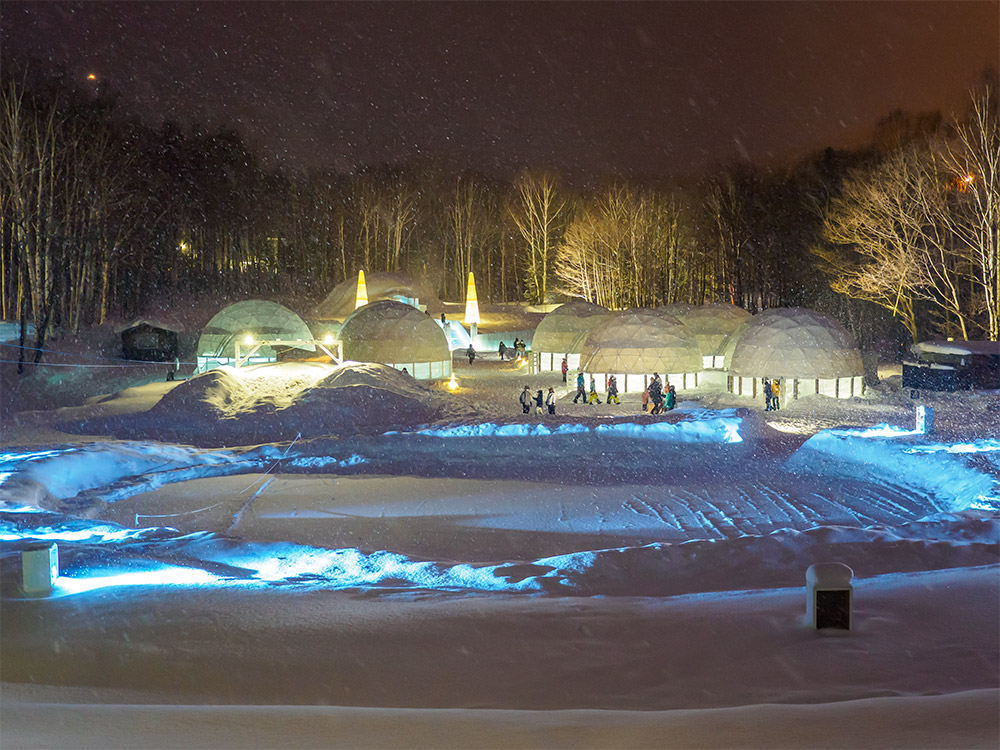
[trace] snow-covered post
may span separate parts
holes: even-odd
[[[922,405],[916,406],[916,431],[921,434],[929,434],[933,432],[934,414],[933,407]]]
[[[57,544],[53,542],[31,545],[22,551],[22,586],[26,595],[47,595],[52,592],[53,582],[58,576],[58,551]]]
[[[848,565],[834,562],[814,564],[809,567],[806,575],[807,587],[807,599],[806,624],[817,629],[832,628],[850,630],[852,621],[853,591],[852,581],[853,571]]]

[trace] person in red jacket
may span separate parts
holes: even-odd
[[[561,367],[562,379],[563,383],[567,383],[567,379],[568,367],[567,359],[564,357],[562,360]]]

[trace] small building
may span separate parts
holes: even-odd
[[[378,362],[400,370],[405,367],[410,375],[418,379],[434,379],[450,377],[452,370],[452,356],[447,336],[437,321],[413,306],[393,300],[383,300],[360,307],[344,321],[340,334],[345,359],[361,362]]]
[[[134,321],[118,331],[122,344],[122,359],[158,362],[174,361],[179,355],[178,338],[179,328],[143,319]]]
[[[270,340],[282,340],[282,346],[264,345],[257,347],[252,356],[245,360],[245,364],[259,364],[277,361],[280,352],[289,349],[300,349],[312,352],[316,351],[312,333],[306,323],[293,311],[279,304],[264,300],[249,300],[235,303],[224,308],[212,318],[202,331],[197,348],[197,372],[203,372],[224,365],[236,366],[236,351],[238,344],[248,351],[258,342]]]
[[[735,394],[756,398],[762,393],[763,378],[780,380],[782,401],[812,394],[843,398],[862,395],[864,386],[861,354],[852,336],[838,321],[827,315],[803,308],[770,308],[752,317],[735,346],[730,366],[729,390]]]
[[[915,344],[910,348],[914,358],[903,362],[902,383],[903,388],[924,389],[938,391],[951,391],[971,389],[1000,389],[1000,343],[987,341],[947,341],[933,340]]]
[[[537,368],[541,371],[559,371],[562,360],[565,356],[569,368],[576,371],[579,367],[582,349],[585,339],[592,329],[607,319],[611,313],[604,307],[582,300],[564,303],[544,316],[536,328],[531,343],[532,351],[536,359]]]
[[[697,387],[702,361],[697,339],[679,319],[656,310],[646,309],[632,309],[608,316],[587,335],[582,348],[580,369],[595,376],[605,389],[609,375],[616,375],[619,392],[642,392],[655,372],[679,389]]]

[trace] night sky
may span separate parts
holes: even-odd
[[[1000,2],[657,2],[273,3],[253,2],[179,3],[21,2],[6,0],[0,6],[5,51],[50,59],[85,79],[90,71],[150,121],[197,119],[214,127],[231,124],[272,164],[329,165],[345,171],[359,165],[432,158],[461,167],[510,173],[525,165],[554,167],[573,179],[616,173],[626,176],[681,175],[740,155],[763,163],[824,147],[855,145],[868,137],[875,122],[893,109],[950,111],[962,105],[966,90],[985,66],[1000,64]]]

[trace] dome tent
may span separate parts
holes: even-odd
[[[400,369],[406,367],[410,375],[418,379],[430,379],[448,377],[451,373],[452,358],[447,336],[435,320],[411,305],[393,300],[383,300],[360,307],[344,321],[340,334],[345,359],[363,362],[378,362]]]
[[[679,319],[656,310],[634,309],[615,314],[607,318],[587,335],[581,355],[582,371],[604,376],[615,375],[621,392],[642,391],[654,371],[666,377],[681,388],[696,386],[698,374],[702,368],[702,361],[696,338]]]
[[[863,393],[863,366],[860,352],[852,336],[838,321],[827,315],[803,308],[771,308],[753,317],[734,348],[731,361],[732,391],[740,395],[757,396],[762,378],[782,379],[784,398],[796,398],[803,395],[816,394],[845,398]]]
[[[441,302],[429,287],[406,274],[394,272],[374,272],[366,274],[365,280],[369,303],[385,300],[396,300],[416,307],[418,304],[425,309],[429,308],[436,311],[441,307]],[[311,312],[312,317],[319,320],[345,319],[356,309],[357,274],[354,275],[336,286]]]
[[[700,351],[704,360],[704,367],[721,367],[723,363],[720,357],[717,361],[716,356],[730,335],[752,316],[742,308],[726,303],[712,303],[692,308],[682,316],[678,316],[695,336],[698,342]]]
[[[264,300],[249,300],[232,304],[222,309],[208,322],[199,338],[197,353],[199,373],[219,366],[235,364],[235,343],[248,334],[256,340],[267,339],[300,340],[302,344],[289,344],[289,346],[315,352],[315,345],[311,343],[313,336],[307,324],[294,312],[279,304]],[[271,346],[261,346],[249,361],[253,364],[276,361],[277,353]]]
[[[537,355],[539,370],[560,370],[562,358],[566,356],[569,368],[576,370],[579,366],[583,343],[588,333],[596,326],[603,322],[611,313],[604,307],[582,300],[578,300],[561,305],[544,316],[536,328],[532,340],[532,350]]]

